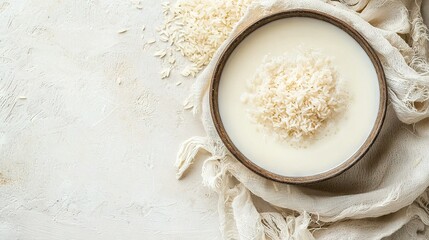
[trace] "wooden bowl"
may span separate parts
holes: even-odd
[[[387,92],[386,88],[385,75],[380,61],[374,50],[361,34],[344,22],[327,14],[311,10],[291,10],[270,15],[257,21],[237,35],[228,45],[223,52],[216,65],[211,82],[209,97],[212,118],[216,129],[221,139],[229,151],[243,164],[249,169],[262,176],[275,181],[292,184],[301,184],[319,182],[336,176],[342,173],[351,167],[362,158],[374,142],[380,131],[385,118],[387,103]],[[303,17],[321,20],[329,23],[341,29],[355,39],[364,50],[374,65],[378,79],[380,96],[378,113],[373,127],[367,139],[357,151],[348,159],[343,162],[338,166],[328,171],[315,175],[300,177],[290,177],[276,174],[260,167],[245,156],[240,151],[231,140],[226,131],[220,117],[218,102],[218,94],[219,84],[224,67],[229,57],[235,49],[246,37],[257,29],[273,21],[292,17]]]

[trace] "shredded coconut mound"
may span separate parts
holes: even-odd
[[[322,127],[327,120],[343,109],[347,99],[347,95],[340,86],[339,77],[329,58],[313,50],[298,52],[296,56],[291,56],[285,55],[278,57],[265,57],[262,64],[258,69],[253,79],[248,82],[248,91],[242,95],[242,100],[248,107],[248,111],[249,115],[253,121],[261,125],[271,133],[273,133],[283,140],[299,141],[312,136]]]
[[[216,51],[219,47],[226,39],[231,32],[236,23],[241,19],[251,2],[251,0],[180,0],[170,7],[169,3],[164,4],[164,9],[165,21],[159,32],[161,41],[169,42],[178,51],[192,63],[189,66],[185,67],[181,74],[185,76],[194,76],[204,68],[210,61]]]

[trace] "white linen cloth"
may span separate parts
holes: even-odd
[[[311,9],[327,13],[346,22],[362,34],[376,51],[383,65],[387,79],[390,104],[383,129],[374,145],[361,161],[349,170],[337,177],[317,184],[298,186],[277,183],[259,176],[246,168],[228,152],[216,133],[210,114],[208,99],[208,87],[215,64],[226,43],[221,46],[211,62],[196,80],[188,104],[193,107],[194,114],[199,115],[207,133],[206,137],[193,137],[184,143],[179,151],[176,164],[178,179],[192,163],[199,151],[206,150],[210,156],[204,163],[202,171],[203,183],[216,191],[219,196],[219,215],[222,235],[226,239],[429,239],[429,190],[429,121],[425,118],[429,116],[429,98],[428,31],[423,22],[420,11],[421,0],[358,0],[340,1],[300,0],[272,1],[256,1],[235,28],[227,42],[237,33],[257,19],[275,12],[294,9]]]

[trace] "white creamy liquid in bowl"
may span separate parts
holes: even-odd
[[[363,144],[369,136],[377,117],[380,97],[378,80],[376,71],[369,57],[361,46],[349,35],[339,28],[331,24],[320,20],[304,17],[293,17],[274,21],[263,26],[253,32],[240,43],[228,59],[224,67],[219,84],[218,95],[219,114],[225,130],[232,142],[244,156],[260,167],[278,175],[290,177],[302,177],[316,175],[333,169],[351,157]],[[306,147],[297,147],[268,134],[260,129],[257,124],[251,121],[246,112],[248,108],[240,99],[246,88],[247,81],[252,78],[266,55],[279,56],[285,53],[296,51],[298,46],[312,49],[316,49],[324,55],[332,57],[332,62],[341,78],[349,97],[347,109],[341,112],[333,127],[327,135],[321,133],[319,137]]]

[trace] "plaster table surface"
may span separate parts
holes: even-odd
[[[89,0],[0,0],[0,240],[104,239],[220,239],[217,211],[217,196],[201,185],[200,162],[195,163],[192,173],[179,182],[175,177],[174,161],[181,142],[194,135],[204,135],[201,123],[182,107],[194,79],[181,78],[178,69],[173,70],[171,78],[160,80],[163,63],[152,55],[161,46],[158,42],[151,45],[144,44],[149,38],[157,38],[156,28],[163,20],[161,2],[156,0],[140,1],[141,10],[137,1]],[[428,3],[424,10],[429,13]]]
[[[181,181],[176,181],[174,163],[179,144],[190,136],[204,134],[200,122],[183,109],[183,102],[194,79],[182,79],[178,73],[168,79],[161,80],[160,73],[163,67],[161,61],[153,56],[160,43],[143,47],[148,38],[157,38],[156,28],[163,20],[161,1],[141,1],[142,9],[138,9],[133,1],[96,1],[13,0],[0,2],[0,231],[0,239],[44,239],[208,239],[216,239],[220,236],[217,217],[217,197],[201,185],[198,163],[194,172]],[[176,87],[178,81],[184,82]]]

